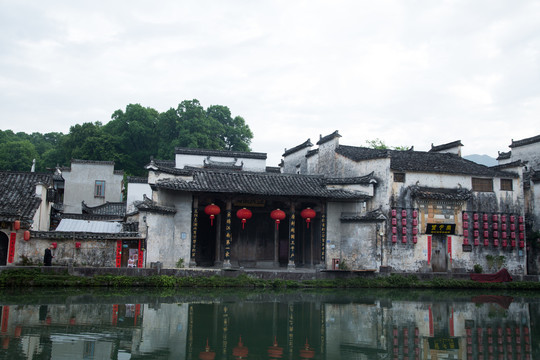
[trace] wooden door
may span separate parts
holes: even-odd
[[[432,252],[431,256],[432,266],[432,272],[447,272],[447,263],[446,240],[446,235],[433,235],[432,240]]]

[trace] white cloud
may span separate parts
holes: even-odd
[[[71,125],[91,121],[107,122],[114,111],[131,103],[139,103],[164,111],[183,100],[197,98],[205,106],[216,104],[229,106],[233,114],[243,116],[254,132],[253,151],[269,152],[269,165],[277,164],[284,149],[339,129],[344,144],[363,145],[367,139],[381,138],[389,145],[414,145],[417,150],[427,150],[432,143],[438,144],[461,139],[466,153],[476,152],[496,156],[497,150],[506,151],[511,140],[539,134],[540,62],[539,18],[540,4],[534,1],[515,2],[507,0],[466,2],[444,1],[242,1],[162,1],[157,4],[145,1],[25,2],[4,0],[0,4],[0,128],[18,131],[68,131]]]

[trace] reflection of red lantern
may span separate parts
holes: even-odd
[[[245,208],[241,208],[243,209],[238,210],[236,215],[237,215],[238,218],[241,219],[242,223],[242,229],[244,229],[244,224],[245,226],[246,221],[252,217],[252,212],[249,210]]]
[[[246,358],[249,352],[248,348],[244,346],[243,345],[241,336],[240,335],[238,344],[233,350],[233,357],[234,355],[237,359],[241,359]]]
[[[13,225],[14,229],[15,230],[19,230],[20,228],[20,222],[19,220],[15,220]]]
[[[275,220],[276,225],[276,229],[279,229],[279,225],[281,220],[285,219],[286,215],[284,211],[283,211],[278,208],[278,209],[272,211],[270,215],[273,220]]]
[[[199,353],[199,359],[204,360],[211,360],[215,359],[215,352],[211,351],[208,343],[208,338],[207,340],[205,350]]]
[[[315,351],[311,349],[308,343],[307,338],[303,349],[300,350],[300,357],[304,359],[309,359],[314,358],[315,354]]]
[[[26,230],[24,233],[23,239],[26,241],[28,241],[30,239],[31,235],[29,230]]]
[[[274,340],[273,345],[268,348],[268,353],[270,358],[273,359],[277,359],[282,358],[283,352],[283,348],[278,346],[277,340],[275,336]]]
[[[301,211],[301,217],[305,219],[307,224],[307,228],[309,228],[310,220],[316,216],[316,212],[312,209],[308,207],[307,208]]]
[[[220,212],[220,208],[216,205],[212,203],[211,205],[206,206],[204,210],[206,214],[210,216],[211,224],[212,227],[213,225],[213,220],[217,214],[218,215]]]

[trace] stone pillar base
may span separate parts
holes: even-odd
[[[231,265],[230,260],[225,260],[223,263],[223,269],[231,269]]]
[[[289,262],[287,266],[287,269],[290,270],[295,270],[296,268],[295,264],[293,263],[295,262]]]
[[[190,259],[189,263],[188,267],[189,265],[189,268],[193,268],[197,266],[196,263],[195,259]]]

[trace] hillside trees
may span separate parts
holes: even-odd
[[[143,175],[145,171],[144,167],[152,156],[162,159],[174,159],[174,147],[184,147],[223,150],[250,151],[249,147],[253,134],[243,118],[239,116],[233,118],[228,107],[220,105],[212,105],[205,110],[197,99],[182,101],[178,106],[161,113],[154,109],[137,104],[130,104],[123,110],[114,111],[109,122],[104,125],[99,122],[72,125],[68,134],[56,133],[39,134],[14,133],[10,130],[0,131],[0,170],[29,171],[35,157],[37,165],[35,171],[45,171],[58,165],[69,166],[71,159],[115,161],[115,168],[124,170],[128,175]]]

